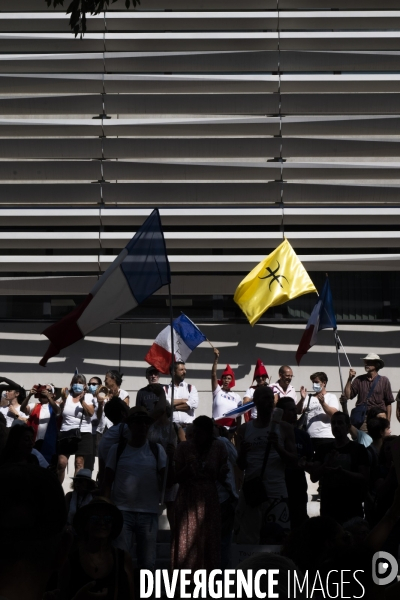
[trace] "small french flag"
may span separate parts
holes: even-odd
[[[174,338],[173,339],[175,361],[181,361],[185,362],[191,353],[198,345],[207,340],[207,338],[187,316],[183,314],[172,322]],[[169,370],[172,363],[171,332],[171,327],[168,326],[159,333],[150,349],[145,357],[146,361],[160,372],[164,374],[169,374]]]

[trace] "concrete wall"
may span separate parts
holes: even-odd
[[[27,389],[34,384],[51,382],[60,387],[68,385],[76,367],[88,377],[95,375],[103,376],[108,368],[120,369],[124,374],[123,388],[129,391],[133,406],[137,389],[145,385],[144,371],[147,365],[143,358],[158,333],[166,324],[142,323],[110,324],[63,351],[60,356],[52,358],[45,369],[37,364],[47,348],[48,340],[40,334],[46,326],[40,323],[10,323],[0,324],[0,348],[1,374],[17,381]],[[262,358],[273,381],[277,379],[279,366],[286,363],[294,369],[293,383],[297,391],[303,385],[310,386],[309,375],[317,370],[326,371],[329,381],[328,390],[339,395],[340,385],[334,341],[332,331],[320,332],[320,344],[312,349],[303,359],[300,368],[295,365],[295,353],[305,325],[257,325],[253,328],[246,324],[202,324],[201,329],[214,345],[220,349],[220,361],[221,371],[228,362],[235,371],[237,382],[235,390],[242,396],[251,382],[256,358]],[[399,356],[400,352],[400,326],[368,325],[341,325],[339,333],[352,365],[359,374],[363,373],[363,364],[360,359],[369,351],[377,352],[385,361],[386,365],[382,373],[390,378],[395,396],[400,386]],[[200,393],[200,406],[197,414],[211,414],[210,371],[214,353],[208,343],[204,343],[192,353],[187,364],[187,381],[195,385]],[[400,434],[400,425],[393,415],[392,420],[392,432]],[[345,358],[342,353],[343,379],[347,379],[348,367]],[[161,382],[169,382],[166,376]]]

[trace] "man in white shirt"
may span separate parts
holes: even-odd
[[[235,428],[235,425],[239,426],[242,418],[224,418],[224,414],[242,405],[242,401],[239,395],[231,390],[235,385],[235,375],[229,364],[227,365],[219,381],[217,377],[217,369],[219,354],[219,350],[214,347],[214,360],[211,373],[211,382],[213,398],[212,415],[213,419],[219,423],[216,423],[229,429]]]
[[[107,457],[105,473],[105,496],[112,500],[122,513],[124,522],[123,532],[127,549],[132,551],[132,537],[136,534],[138,568],[154,570],[156,558],[156,544],[158,529],[158,514],[160,495],[162,487],[167,459],[163,446],[148,441],[147,436],[152,420],[147,411],[144,407],[134,407],[130,411],[127,421],[131,436],[129,441],[123,440],[119,443],[112,446]]]
[[[264,364],[261,359],[257,359],[257,361],[253,377],[252,383],[256,382],[256,386],[250,386],[247,390],[243,399],[243,404],[253,401],[255,390],[259,387],[267,385],[268,374]],[[249,413],[245,413],[244,417],[246,421],[257,418],[257,410],[255,406],[254,406]]]
[[[325,443],[332,442],[333,437],[331,426],[331,418],[339,409],[339,401],[336,395],[327,392],[326,388],[328,380],[327,375],[323,372],[315,372],[310,377],[313,387],[313,394],[307,392],[307,390],[303,385],[300,389],[301,398],[297,405],[297,412],[305,412],[306,416],[306,431],[310,436],[313,444],[314,452],[321,445]]]
[[[171,404],[171,398],[172,384],[174,384],[174,392],[173,421],[184,427],[195,419],[195,410],[198,406],[199,400],[198,392],[194,385],[189,384],[184,381],[186,374],[186,369],[184,361],[177,361],[174,366],[173,380],[166,389],[166,398]]]
[[[279,370],[279,378],[276,382],[269,385],[269,387],[273,390],[275,398],[275,404],[281,398],[287,396],[292,397],[297,404],[297,395],[294,388],[291,384],[291,382],[294,376],[291,368],[287,365],[282,365]]]

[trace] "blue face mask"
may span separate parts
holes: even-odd
[[[95,393],[99,386],[97,385],[92,384],[88,386],[88,388],[90,392],[90,393],[95,394]]]
[[[313,383],[313,391],[317,393],[318,393],[322,391],[322,387],[321,385],[317,383]]]
[[[71,386],[74,393],[78,394],[82,393],[84,389],[84,386],[85,385],[76,383]]]

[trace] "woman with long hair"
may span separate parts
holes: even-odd
[[[223,443],[214,438],[214,423],[208,416],[199,416],[192,423],[192,440],[183,442],[178,445],[175,455],[175,480],[180,484],[174,508],[174,520],[171,553],[172,569],[204,569],[211,570],[219,567],[221,560],[221,525],[220,506],[216,482],[225,482],[228,471],[227,460],[227,452]]]

